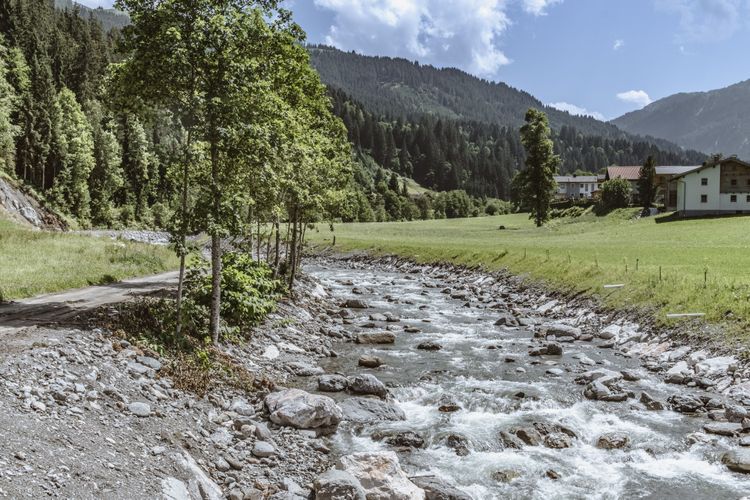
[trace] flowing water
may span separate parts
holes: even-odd
[[[721,454],[733,445],[729,438],[710,436],[709,443],[692,443],[685,437],[701,429],[708,419],[688,416],[670,411],[647,411],[632,398],[619,404],[584,399],[583,386],[573,383],[577,374],[592,368],[635,369],[643,378],[637,382],[624,382],[626,389],[637,394],[644,389],[661,400],[684,387],[668,386],[640,367],[638,361],[586,342],[564,344],[564,356],[529,358],[532,334],[524,329],[505,329],[494,325],[498,311],[465,306],[465,300],[455,300],[440,291],[446,282],[431,276],[404,274],[375,268],[353,269],[342,265],[314,264],[306,269],[330,288],[337,299],[361,298],[372,308],[358,311],[352,325],[344,326],[355,332],[363,331],[359,326],[374,312],[395,314],[403,319],[398,325],[419,327],[420,333],[397,332],[395,345],[379,346],[340,343],[336,347],[340,357],[329,360],[324,369],[349,375],[369,371],[385,383],[406,415],[406,420],[365,426],[344,423],[333,438],[336,454],[388,449],[387,445],[369,438],[375,431],[414,431],[426,439],[424,448],[399,454],[402,465],[410,475],[436,475],[478,499],[505,498],[680,498],[739,498],[750,492],[750,478],[727,470],[720,462]],[[530,445],[520,449],[504,449],[498,435],[503,430],[535,423],[561,424],[577,434],[570,447],[562,450]],[[606,450],[595,447],[599,435],[614,431],[625,432],[632,442],[623,450]],[[445,445],[445,437],[452,434],[465,437],[470,453],[462,457]],[[375,354],[387,364],[371,371],[356,366],[360,354]],[[445,396],[457,402],[462,410],[444,414],[436,410]],[[415,346],[428,340],[441,344],[440,351],[420,351]],[[497,471],[514,471],[519,477],[509,482],[498,481]],[[580,353],[597,362],[596,367],[584,367],[573,355]],[[546,373],[554,364],[564,372],[557,377]],[[352,283],[365,293],[352,296]],[[547,475],[551,470],[560,476],[555,480]]]

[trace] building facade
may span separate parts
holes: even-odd
[[[750,213],[750,164],[733,157],[704,165],[678,176],[674,180],[677,184],[677,210],[682,215],[686,216],[732,214],[743,214]]]
[[[555,176],[554,178],[557,184],[556,198],[561,200],[576,199],[591,199],[599,189],[599,180],[597,176],[577,176]]]

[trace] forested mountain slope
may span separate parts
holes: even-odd
[[[113,9],[105,9],[101,8],[93,9],[80,4],[71,0],[54,0],[56,8],[64,10],[76,11],[76,8],[80,15],[85,18],[92,16],[101,23],[104,30],[108,31],[114,28],[121,29],[130,23],[130,19],[128,15]]]
[[[631,112],[612,121],[615,125],[631,133],[651,135],[667,139],[687,148],[695,149],[708,153],[722,153],[727,156],[735,154],[746,159],[750,156],[750,79],[725,88],[706,92],[682,93],[658,100],[640,110]]]

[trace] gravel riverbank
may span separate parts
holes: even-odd
[[[294,301],[284,302],[246,344],[225,346],[226,355],[256,377],[260,390],[248,394],[225,386],[202,398],[175,388],[168,374],[171,361],[96,328],[79,330],[30,327],[13,333],[0,356],[0,494],[12,499],[48,496],[86,498],[463,498],[534,496],[529,492],[562,491],[585,495],[588,479],[562,463],[576,450],[578,460],[601,459],[606,471],[622,476],[623,485],[612,496],[628,496],[630,477],[616,466],[646,460],[646,454],[663,466],[667,456],[697,468],[694,491],[721,491],[731,498],[750,484],[741,471],[750,471],[749,441],[750,370],[745,362],[712,346],[684,346],[677,331],[659,330],[628,314],[599,311],[591,301],[550,296],[512,276],[413,264],[395,259],[355,258],[310,260]],[[673,430],[657,431],[680,445],[660,442],[631,426],[604,425],[593,434],[572,420],[555,419],[571,408],[600,415],[653,415]],[[440,463],[473,464],[476,476],[454,477]],[[491,424],[480,440],[461,419],[481,417]],[[655,479],[640,486],[642,492],[665,486]],[[520,412],[524,418],[513,422],[502,417]],[[455,316],[463,322],[441,324]],[[564,460],[551,468],[547,461]]]

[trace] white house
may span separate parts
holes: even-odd
[[[715,163],[710,162],[673,178],[677,185],[677,204],[676,209],[684,216],[720,214],[750,213],[750,164],[740,160],[735,157],[731,157]]]
[[[555,176],[554,178],[557,184],[556,198],[561,199],[590,199],[599,188],[599,181],[597,176],[574,176]]]

